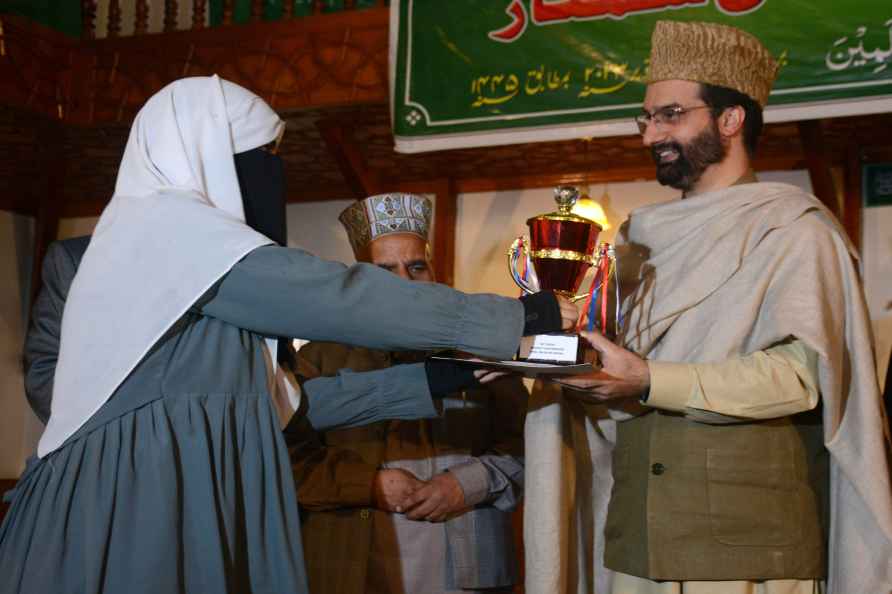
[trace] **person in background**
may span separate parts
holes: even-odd
[[[528,395],[520,377],[506,377],[490,383],[484,388],[462,390],[442,397],[442,414],[433,420],[391,421],[316,435],[309,433],[295,437],[291,451],[298,453],[293,467],[302,517],[310,591],[319,594],[427,594],[510,590],[519,577],[510,516],[523,492],[523,425]],[[395,193],[373,196],[349,206],[340,216],[357,260],[375,265],[405,279],[425,284],[435,281],[429,254],[430,202],[422,196]],[[384,369],[398,363],[425,358],[424,353],[391,352],[335,343],[309,342],[297,354],[297,374],[300,382],[350,369],[357,372]]]
[[[71,284],[81,260],[90,242],[90,236],[80,236],[52,242],[48,247],[41,269],[42,281],[41,288],[33,305],[23,351],[25,390],[29,404],[38,419],[46,426],[50,416],[53,381],[59,348],[63,310]]]

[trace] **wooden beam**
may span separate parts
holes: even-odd
[[[455,180],[455,188],[457,193],[464,193],[506,191],[535,188],[554,187],[560,185],[583,185],[610,182],[617,182],[641,180],[650,180],[655,178],[655,168],[650,166],[631,168],[620,168],[598,171],[555,173],[544,173],[496,178],[472,178]]]
[[[59,214],[60,218],[93,217],[99,216],[107,205],[111,196],[104,198],[73,201],[67,200],[60,207]]]
[[[752,164],[754,171],[786,171],[806,169],[806,164],[802,155],[798,154],[794,154],[783,157],[760,157],[757,155]]]
[[[841,220],[841,211],[836,188],[831,171],[831,163],[826,150],[827,145],[819,120],[806,120],[797,123],[806,163],[811,181],[813,193]]]
[[[32,201],[28,199],[28,196],[20,193],[8,191],[0,194],[0,210],[7,211],[22,215],[31,216],[35,216],[35,207]]]
[[[434,182],[435,203],[434,222],[433,255],[436,277],[439,282],[450,286],[454,286],[456,229],[457,217],[457,193],[455,189],[455,185],[451,179],[442,179]]]
[[[386,7],[334,12],[315,17],[176,31],[179,0],[163,0],[165,33],[94,39],[96,0],[82,0],[84,40],[78,41],[17,15],[3,15],[4,72],[0,79],[0,100],[5,104],[80,125],[127,122],[153,93],[178,77],[216,74],[258,92],[273,108],[280,111],[322,106],[362,105],[388,102],[387,72],[389,11]],[[233,0],[223,0],[223,21],[232,22]]]
[[[359,200],[379,192],[381,185],[377,175],[369,170],[359,148],[353,139],[352,134],[344,123],[331,119],[319,120],[316,125],[329,151],[350,189],[355,199]]]
[[[544,172],[536,174],[505,177],[487,177],[454,179],[455,189],[458,194],[481,192],[508,191],[523,189],[554,187],[560,185],[581,185],[643,181],[652,181],[656,179],[655,166],[650,163],[640,166],[584,171],[554,173]],[[756,159],[753,166],[756,171],[776,171],[800,169],[805,166],[801,156],[794,155],[789,157]],[[411,185],[401,181],[400,187]]]

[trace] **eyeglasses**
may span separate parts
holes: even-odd
[[[653,112],[649,112],[645,111],[634,118],[639,130],[642,135],[646,132],[648,126],[651,122],[660,130],[673,127],[679,124],[683,115],[691,111],[704,108],[712,107],[708,105],[703,105],[688,107],[684,107],[676,105],[670,105],[658,109]]]

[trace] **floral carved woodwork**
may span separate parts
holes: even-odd
[[[96,125],[129,121],[146,99],[170,81],[186,76],[217,74],[254,90],[278,110],[283,111],[323,106],[383,102],[387,99],[388,10],[373,9],[274,23],[263,23],[115,39],[75,41],[20,18],[3,16],[0,37],[0,88],[4,102],[76,125]]]

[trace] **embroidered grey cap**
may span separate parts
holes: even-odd
[[[368,197],[349,206],[339,216],[339,220],[345,228],[355,255],[359,256],[373,240],[384,235],[399,233],[409,233],[417,235],[427,242],[432,214],[431,200],[419,195],[404,193],[388,193]]]

